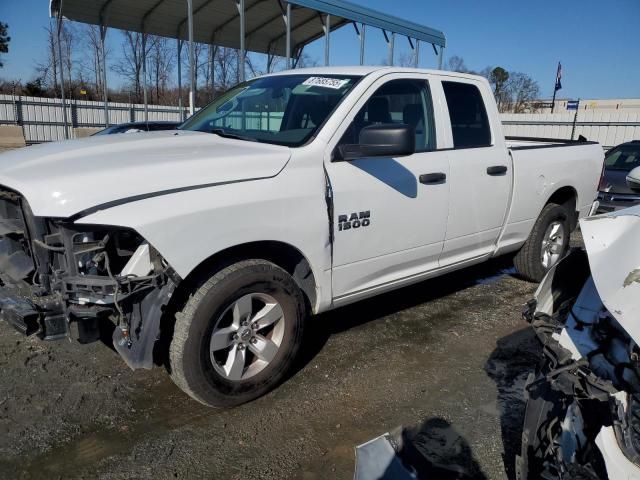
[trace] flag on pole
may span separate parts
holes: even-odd
[[[562,87],[561,81],[562,73],[561,64],[559,61],[558,65],[556,78],[555,87],[555,91],[557,91],[561,89]]]

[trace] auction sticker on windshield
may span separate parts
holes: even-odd
[[[339,89],[348,84],[350,80],[348,79],[341,79],[322,77],[310,77],[302,83],[302,85],[309,86],[313,86],[324,87],[334,89]]]

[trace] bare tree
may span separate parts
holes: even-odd
[[[74,84],[74,49],[73,49],[75,33],[72,27],[67,24],[63,24],[60,36],[61,47],[62,51],[62,67],[65,71],[66,88],[68,92],[68,98],[73,98]]]
[[[402,52],[399,56],[397,60],[395,62],[396,65],[402,67],[414,67],[415,65],[415,53],[411,52],[412,53],[406,52]]]
[[[56,42],[56,32],[54,24],[50,23],[48,26],[44,27],[47,33],[46,54],[47,55],[45,60],[36,64],[36,70],[38,77],[42,79],[42,84],[47,88],[51,90],[54,97],[57,98],[59,90],[58,87],[58,58]]]
[[[138,102],[142,101],[142,83],[143,79],[142,75],[143,65],[143,44],[146,44],[147,55],[150,47],[149,42],[149,35],[136,32],[124,31],[123,34],[122,52],[123,54],[118,63],[113,66],[112,70],[123,77],[128,80],[134,96],[134,101]]]
[[[516,113],[524,113],[528,105],[539,97],[540,91],[538,83],[528,75],[520,72],[510,72],[506,88],[508,88],[510,95],[510,110]]]
[[[62,68],[65,78],[65,92],[68,98],[72,98],[75,84],[77,63],[74,57],[74,32],[72,27],[67,23],[63,24],[60,34],[60,48],[62,55],[62,61],[60,61],[57,40],[57,28],[55,23],[51,22],[48,26],[44,27],[47,33],[46,50],[46,58],[42,61],[35,64],[36,72],[42,86],[51,90],[54,97],[58,96],[60,91],[58,81]]]
[[[256,68],[256,63],[251,60],[251,64],[247,63],[253,76],[264,73],[270,73],[276,71],[287,70],[286,57],[284,57],[273,55],[267,55],[266,70],[262,73],[260,68]],[[309,68],[318,66],[318,61],[314,58],[304,51],[302,51],[297,58],[293,59],[293,68]]]
[[[296,64],[296,68],[308,68],[317,67],[318,65],[318,61],[303,51],[300,55],[298,59]]]
[[[447,60],[444,65],[445,70],[463,73],[474,73],[467,68],[462,57],[455,55]]]
[[[235,49],[224,47],[218,47],[215,59],[215,65],[218,89],[223,91],[236,84],[238,80],[237,61],[238,53]]]
[[[173,70],[173,64],[176,53],[170,41],[163,37],[152,37],[150,41],[148,61],[148,74],[150,83],[153,87],[151,99],[155,93],[155,102],[160,105],[165,98],[170,81],[171,74]]]
[[[104,68],[101,49],[101,38],[100,27],[93,25],[84,25],[78,34],[89,53],[83,56],[80,62],[80,76],[86,75],[92,78],[92,85],[97,96],[103,89],[102,69]],[[110,51],[105,46],[105,58],[109,57]]]

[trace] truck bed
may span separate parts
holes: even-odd
[[[571,146],[577,146],[593,144],[598,144],[594,141],[589,141],[582,137],[577,140],[559,139],[553,138],[531,137],[505,136],[505,142],[507,147],[512,150],[518,150],[544,148],[562,147]]]

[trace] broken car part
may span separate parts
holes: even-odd
[[[580,224],[587,252],[576,248],[550,271],[525,309],[524,316],[530,322],[543,346],[544,360],[537,372],[529,377],[526,387],[527,405],[522,438],[522,452],[517,462],[517,473],[520,480],[539,479],[640,479],[640,331],[640,206],[609,214],[583,219]]]

